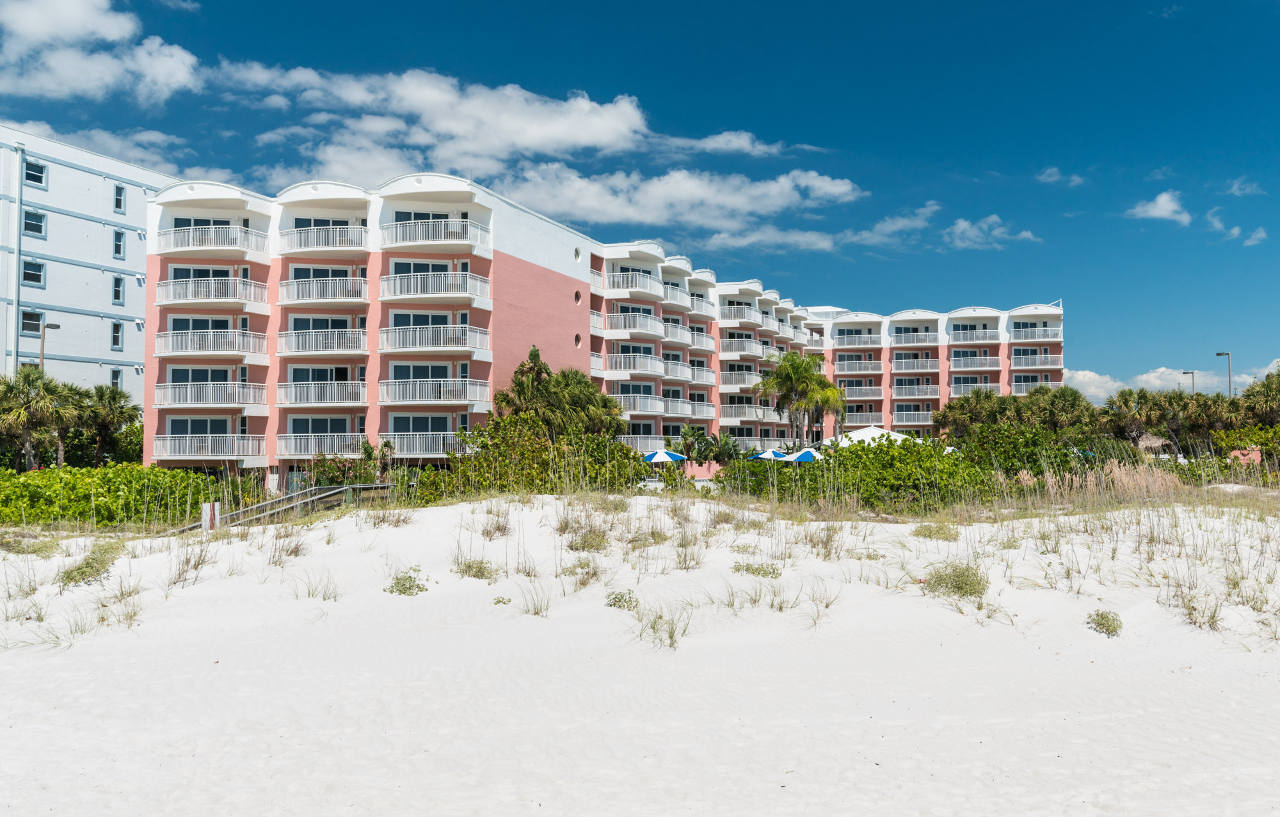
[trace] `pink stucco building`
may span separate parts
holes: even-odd
[[[552,366],[581,368],[621,401],[630,425],[627,443],[649,451],[690,423],[741,439],[742,447],[763,446],[785,432],[786,421],[751,392],[773,352],[791,350],[823,355],[827,372],[848,398],[847,428],[871,424],[928,434],[932,412],[952,396],[983,387],[1015,395],[1040,384],[1061,385],[1063,336],[1061,305],[1028,306],[1006,311],[971,307],[944,314],[914,310],[882,316],[829,307],[803,308],[756,280],[728,282],[649,241],[605,245],[463,179],[424,172],[393,179],[373,191],[334,182],[302,182],[270,198],[219,182],[179,182],[149,199],[146,318],[145,461],[166,465],[266,467],[274,486],[316,454],[356,455],[362,441],[391,440],[397,459],[437,463],[456,445],[456,433],[483,421],[518,363],[535,344]]]

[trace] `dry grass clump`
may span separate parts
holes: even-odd
[[[303,576],[300,582],[295,582],[294,587],[295,598],[316,598],[324,601],[335,602],[340,599],[341,594],[336,582],[330,573],[327,572],[320,576],[314,576],[308,573]]]
[[[493,563],[481,558],[473,558],[459,550],[455,550],[452,559],[453,572],[463,578],[471,578],[483,580],[491,584],[496,583],[499,577],[499,570]]]
[[[731,568],[734,573],[750,575],[760,578],[773,579],[777,579],[781,577],[782,571],[778,565],[772,562],[755,563],[747,562],[735,562]]]
[[[0,535],[0,551],[14,555],[31,556],[42,558],[48,558],[58,553],[60,549],[59,541],[54,538],[43,538],[34,533],[23,531],[7,531]]]
[[[276,567],[284,567],[288,560],[302,555],[306,551],[305,539],[307,529],[299,525],[287,524],[276,525],[271,550],[268,557],[269,564]]]
[[[947,562],[930,570],[926,577],[924,585],[926,592],[936,596],[980,601],[986,593],[989,586],[989,579],[985,572],[976,565],[958,562]]]
[[[1099,609],[1092,612],[1087,619],[1087,623],[1090,629],[1111,638],[1118,636],[1123,626],[1119,614],[1114,611]]]
[[[917,524],[912,531],[912,535],[917,537],[945,541],[958,541],[960,537],[959,529],[954,525],[932,522]]]
[[[98,540],[93,543],[88,554],[77,563],[60,571],[57,576],[57,582],[62,588],[101,580],[107,573],[116,559],[124,552],[124,544],[116,540]]]
[[[563,567],[559,573],[560,577],[572,579],[573,590],[577,592],[582,590],[601,579],[602,575],[602,569],[600,563],[595,559],[582,556],[572,563]]]
[[[568,550],[576,552],[602,552],[608,549],[608,536],[604,529],[593,526],[588,526],[574,533],[566,545]]]

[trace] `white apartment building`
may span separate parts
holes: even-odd
[[[115,384],[129,392],[140,405],[143,397],[147,197],[176,180],[166,175],[44,137],[0,125],[0,292],[5,308],[0,311],[0,335],[3,339],[5,375],[15,373],[19,365],[39,365],[43,338],[45,368],[53,377],[80,385]]]

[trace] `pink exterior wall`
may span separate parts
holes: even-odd
[[[553,369],[574,368],[589,373],[591,342],[590,322],[591,294],[589,283],[495,250],[491,280],[494,325],[498,330],[491,337],[495,378],[492,387],[496,390],[508,387],[514,367],[527,358],[531,345],[537,345],[543,358]]]

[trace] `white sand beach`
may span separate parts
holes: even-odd
[[[1275,580],[1280,550],[1276,519],[1248,509],[1158,509],[960,527],[957,541],[916,536],[914,523],[784,521],[704,502],[643,497],[625,502],[543,497],[495,500],[405,512],[359,512],[310,524],[131,542],[104,582],[59,590],[54,574],[84,553],[83,539],[52,558],[7,555],[0,564],[8,588],[0,665],[0,805],[8,814],[309,814],[590,815],[869,814],[918,815],[1247,815],[1280,813],[1280,657]],[[918,580],[948,559],[977,563],[991,580],[982,605],[927,595]],[[385,592],[394,573],[415,565],[426,591],[409,597]],[[1117,611],[1124,626],[1109,639],[1084,624],[1098,608]],[[492,582],[453,573],[457,558],[488,561],[498,573]],[[631,590],[636,611],[606,607],[607,593]],[[778,566],[780,579],[735,572],[734,564]],[[574,537],[591,545],[604,532],[605,552],[567,550]],[[195,554],[208,563],[181,576]]]

